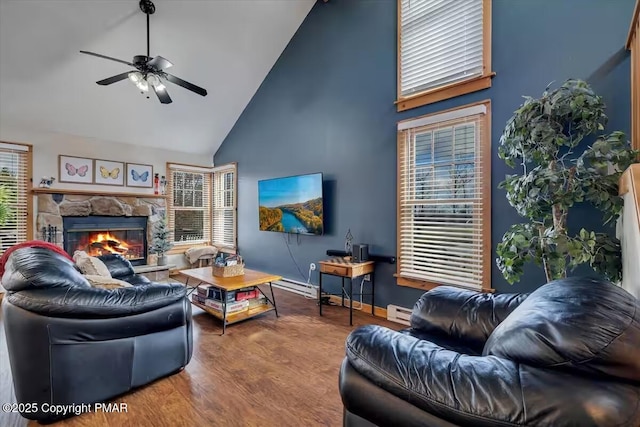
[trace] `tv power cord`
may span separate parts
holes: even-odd
[[[304,279],[304,273],[295,259],[288,242],[285,236],[285,234],[283,234],[283,239],[287,248],[289,254],[291,259],[293,262],[302,278]]]

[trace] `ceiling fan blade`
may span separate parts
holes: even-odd
[[[177,77],[167,73],[164,73],[165,78],[169,81],[185,88],[202,96],[206,96],[208,91],[198,86],[183,80]]]
[[[159,100],[162,104],[167,104],[172,103],[172,99],[171,98],[167,92],[166,88],[160,90],[158,89],[154,86],[152,86],[154,91],[156,94]]]
[[[157,56],[147,61],[147,66],[148,66],[157,70],[163,70],[169,68],[174,65],[168,60],[160,56]]]
[[[109,85],[117,82],[123,80],[127,79],[130,72],[129,70],[128,72],[127,72],[110,77],[96,82],[99,85]]]
[[[126,61],[107,56],[91,52],[85,51],[80,51],[80,53],[81,53],[94,56],[105,59],[110,60],[128,65],[134,67],[136,66],[133,63]]]

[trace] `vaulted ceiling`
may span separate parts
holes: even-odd
[[[129,70],[126,65],[80,54],[78,50],[87,50],[129,61],[146,52],[146,20],[136,0],[0,0],[0,127],[33,129],[203,154],[216,151],[271,68],[314,4],[314,0],[154,0],[156,11],[151,17],[151,56],[161,55],[174,63],[170,73],[208,89],[208,96],[202,97],[172,84],[166,84],[174,103],[161,105],[152,92],[147,100],[128,79],[109,86],[97,86],[96,81]]]

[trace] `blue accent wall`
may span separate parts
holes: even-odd
[[[493,70],[497,75],[489,89],[400,113],[396,113],[396,0],[331,0],[315,5],[215,155],[215,164],[238,161],[238,229],[239,247],[250,268],[262,269],[305,282],[310,263],[324,259],[326,249],[343,249],[345,233],[350,228],[356,242],[369,243],[372,253],[396,255],[396,123],[401,120],[487,99],[492,101],[492,241],[493,251],[507,228],[521,219],[507,203],[504,192],[496,186],[510,170],[497,156],[497,144],[505,123],[522,101],[521,95],[539,96],[550,81],[561,82],[568,78],[588,78],[598,93],[604,96],[610,119],[608,130],[630,131],[630,96],[629,57],[623,50],[635,0],[493,0]],[[287,236],[280,233],[258,231],[257,180],[314,172],[324,173],[325,236]],[[394,279],[395,265],[379,264],[376,270],[376,306],[395,304],[411,307],[422,291],[397,286]],[[507,284],[493,263],[492,280],[494,288],[502,292],[531,291],[545,282],[541,269],[531,267],[521,282],[514,285]],[[573,226],[601,229],[600,215],[585,208],[579,208],[571,222]],[[338,280],[330,282],[332,291],[339,291]]]

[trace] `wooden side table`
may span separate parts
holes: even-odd
[[[375,305],[374,302],[374,279],[375,261],[368,261],[357,263],[351,262],[350,259],[340,258],[333,258],[328,260],[320,261],[319,280],[319,297],[322,298],[322,280],[324,274],[341,277],[342,281],[341,295],[342,299],[342,305],[344,308],[345,292],[345,279],[349,278],[349,297],[350,301],[349,312],[350,325],[352,325],[353,311],[353,279],[369,274],[371,278],[371,294],[357,294],[360,295],[371,295],[371,313],[374,314]],[[322,316],[322,302],[320,298],[319,311],[320,316]]]

